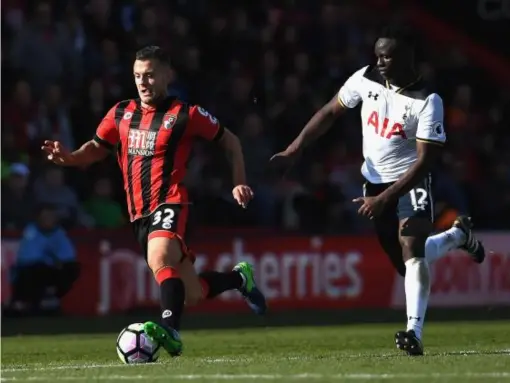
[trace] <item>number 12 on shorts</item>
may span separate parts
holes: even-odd
[[[174,222],[174,218],[175,214],[174,210],[170,208],[166,208],[163,210],[159,210],[155,212],[152,225],[155,226],[161,223],[161,227],[166,230],[167,230],[171,229]]]
[[[422,188],[417,188],[410,190],[409,195],[410,193],[411,202],[413,207],[415,211],[420,210],[425,211],[426,207],[428,204],[427,198],[428,196],[427,190],[426,190]]]

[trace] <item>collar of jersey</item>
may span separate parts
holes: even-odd
[[[406,89],[412,86],[421,80],[421,76],[419,76],[419,77],[410,83],[400,88],[396,87],[395,92],[397,93],[401,93]],[[385,84],[388,89],[392,90],[391,85],[388,81],[389,80],[385,80]]]

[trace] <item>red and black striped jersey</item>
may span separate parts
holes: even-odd
[[[151,214],[162,203],[188,203],[187,189],[182,184],[186,171],[186,165],[190,155],[194,139],[200,137],[209,140],[219,140],[225,131],[216,118],[199,106],[186,104],[173,97],[169,97],[154,108],[141,107],[140,99],[122,101],[111,108],[97,128],[94,140],[109,148],[117,147],[117,157],[123,176],[129,214],[132,221]]]

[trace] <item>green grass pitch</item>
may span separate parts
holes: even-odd
[[[28,336],[2,338],[2,381],[91,382],[117,382],[121,381],[164,382],[335,382],[346,381],[365,382],[417,380],[423,382],[510,382],[510,322],[457,322],[453,323],[428,323],[425,332],[425,356],[416,358],[405,357],[394,345],[393,335],[398,325],[371,325],[242,329],[238,330],[185,331],[182,335],[185,347],[183,357],[172,359],[163,354],[157,364],[138,366],[123,366],[115,353],[116,334],[51,336],[42,337]]]

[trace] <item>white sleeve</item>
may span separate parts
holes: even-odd
[[[353,108],[357,106],[362,100],[361,91],[363,75],[368,67],[364,67],[353,74],[344,84],[339,91],[337,97],[339,103],[343,106],[349,108]]]
[[[440,144],[444,144],[446,140],[446,136],[444,128],[444,116],[443,103],[441,97],[434,93],[428,96],[423,107],[418,116],[418,125],[415,139]]]

